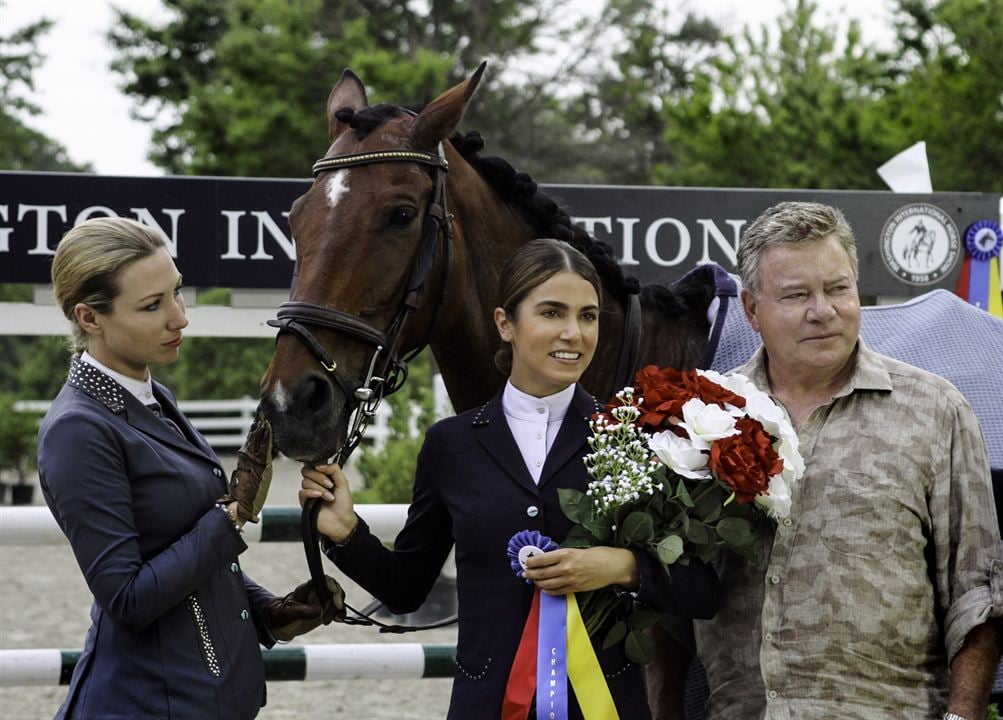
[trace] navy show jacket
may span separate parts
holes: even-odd
[[[262,620],[263,607],[273,596],[242,573],[237,557],[247,547],[225,512],[214,504],[226,491],[223,468],[211,448],[178,409],[174,396],[163,385],[153,383],[154,395],[165,417],[172,418],[184,437],[97,368],[75,359],[68,379],[44,419],[39,434],[39,474],[45,501],[67,538],[94,598],[90,627],[65,700],[56,717],[119,720],[210,718],[245,720],[255,717],[265,701],[264,667],[259,643],[274,644]]]

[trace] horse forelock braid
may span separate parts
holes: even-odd
[[[405,111],[399,106],[383,103],[357,110],[347,107],[339,109],[334,113],[334,117],[340,122],[347,124],[353,129],[357,131],[357,139],[361,141],[367,137],[371,132],[393,118],[402,115]]]
[[[505,159],[495,156],[479,157],[478,153],[484,148],[484,140],[479,133],[473,131],[465,134],[455,133],[449,140],[457,151],[488,183],[500,195],[525,211],[537,226],[541,237],[550,237],[567,242],[587,256],[596,268],[605,288],[613,295],[619,297],[640,292],[641,287],[637,278],[625,276],[609,245],[590,236],[581,226],[574,223],[569,215],[555,200],[538,190],[538,185],[528,173],[518,171]]]

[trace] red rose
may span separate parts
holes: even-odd
[[[712,442],[708,463],[708,467],[718,479],[728,485],[734,492],[737,500],[740,504],[752,501],[756,496],[766,494],[768,490],[770,477],[779,473],[783,467],[783,462],[772,446],[771,438],[760,422],[749,418],[742,418],[736,421],[736,427],[741,433]]]
[[[649,365],[637,372],[635,379],[635,394],[642,397],[643,401],[639,407],[642,413],[637,422],[639,426],[659,429],[669,425],[668,419],[672,417],[681,418],[683,405],[692,398],[699,398],[709,404],[717,403],[723,407],[726,402],[740,408],[745,406],[744,398],[700,375],[694,370],[680,372],[670,367],[659,370],[656,365]]]

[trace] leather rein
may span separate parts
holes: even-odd
[[[436,153],[407,149],[384,150],[327,156],[313,163],[314,177],[327,171],[368,164],[392,162],[414,162],[431,166],[433,186],[431,202],[425,214],[419,248],[411,269],[403,302],[385,332],[357,317],[333,308],[305,302],[285,302],[280,305],[275,318],[266,324],[299,339],[315,357],[344,395],[347,411],[356,411],[348,437],[332,461],[343,465],[360,442],[384,397],[400,389],[407,377],[407,365],[428,343],[436,326],[444,300],[452,253],[452,216],[447,212],[445,182],[448,166],[441,143]],[[375,348],[363,384],[353,387],[351,381],[340,374],[336,362],[311,331],[310,327],[331,329],[362,341]],[[311,498],[304,503],[301,519],[301,529],[305,553],[313,585],[324,612],[322,618],[325,625],[334,619],[336,611],[332,596],[327,586],[321,558],[321,536],[317,528],[317,517],[322,505],[319,498]],[[416,348],[402,355],[398,354],[404,328],[409,317],[422,306],[427,283],[436,258],[440,237],[443,251],[442,278],[437,307],[425,338]],[[641,312],[637,294],[629,294],[625,304],[625,325],[618,356],[614,389],[630,384],[639,351],[641,328]],[[343,619],[346,624],[377,625],[384,632],[405,632],[442,627],[457,621],[456,615],[426,625],[406,626],[385,624],[369,616],[382,605],[378,600],[360,611],[345,605],[358,617]],[[294,288],[298,272],[298,262],[293,278]]]

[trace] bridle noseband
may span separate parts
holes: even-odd
[[[417,162],[432,167],[433,190],[431,201],[425,214],[418,250],[410,272],[403,301],[385,332],[358,317],[333,308],[306,302],[286,302],[281,304],[274,319],[266,323],[279,329],[278,335],[291,334],[305,345],[340,389],[346,400],[346,412],[356,412],[345,442],[338,451],[333,461],[342,465],[357,446],[383,399],[400,388],[407,378],[407,364],[427,345],[433,334],[444,300],[451,259],[452,230],[446,204],[445,181],[448,165],[441,142],[436,153],[407,149],[384,150],[327,156],[313,163],[314,177],[326,171],[368,164],[392,162]],[[338,371],[337,364],[309,327],[331,329],[375,347],[363,384],[355,387]],[[335,615],[334,601],[324,579],[316,520],[322,504],[315,497],[304,502],[301,526],[308,567],[320,604],[324,608],[323,623],[329,623]],[[425,338],[413,349],[399,356],[400,344],[408,317],[421,307],[430,274],[435,262],[440,236],[443,250],[442,276],[438,303]],[[357,621],[383,625],[367,617],[364,610]],[[298,259],[292,282],[295,288],[298,271]]]

